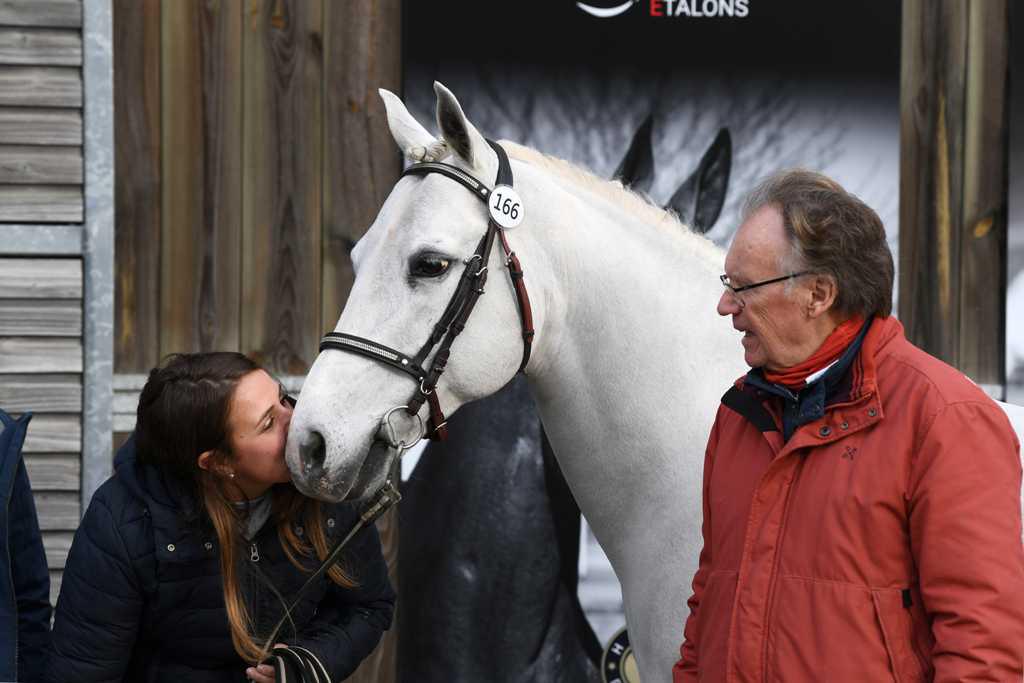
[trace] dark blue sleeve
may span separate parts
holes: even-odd
[[[75,535],[65,568],[53,626],[53,647],[47,679],[53,683],[92,683],[121,681],[128,666],[139,629],[144,601],[140,580],[110,509],[98,493],[94,497]]]
[[[341,680],[349,676],[377,645],[384,631],[390,628],[395,600],[395,593],[391,584],[376,527],[372,525],[357,534],[343,555],[342,565],[359,584],[352,588],[343,588],[333,583],[318,606],[317,615],[295,640],[286,643],[306,648],[316,655],[334,680]]]
[[[23,460],[19,457],[10,504],[10,518],[9,537],[11,552],[11,573],[18,613],[18,680],[28,683],[38,683],[42,680],[50,645],[50,584],[48,568],[30,483]]]

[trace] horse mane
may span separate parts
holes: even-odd
[[[617,180],[605,179],[569,161],[540,152],[532,148],[503,139],[501,143],[511,158],[549,172],[570,182],[581,189],[595,193],[611,200],[632,215],[646,223],[665,228],[672,234],[691,240],[694,248],[705,251],[708,258],[718,261],[722,258],[720,249],[704,235],[697,233],[680,221],[676,212],[656,205],[645,195],[632,191]]]

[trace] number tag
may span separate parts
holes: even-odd
[[[501,184],[495,186],[488,199],[488,207],[491,218],[504,229],[511,229],[516,227],[521,223],[523,216],[523,210],[522,201],[516,191],[511,186]]]

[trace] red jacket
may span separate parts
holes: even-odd
[[[787,443],[779,431],[779,401],[739,382],[736,387],[751,399],[720,407],[708,444],[704,470],[704,543],[674,681],[805,682],[1022,681],[1024,650],[1024,553],[1021,541],[1021,467],[1018,441],[1002,410],[961,373],[908,343],[898,320],[875,319],[838,395],[830,399],[821,418],[799,427]]]

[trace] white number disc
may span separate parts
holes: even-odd
[[[497,185],[491,193],[488,200],[488,207],[491,218],[504,229],[509,229],[517,227],[523,219],[523,208],[522,201],[517,192],[511,187],[507,185]]]

